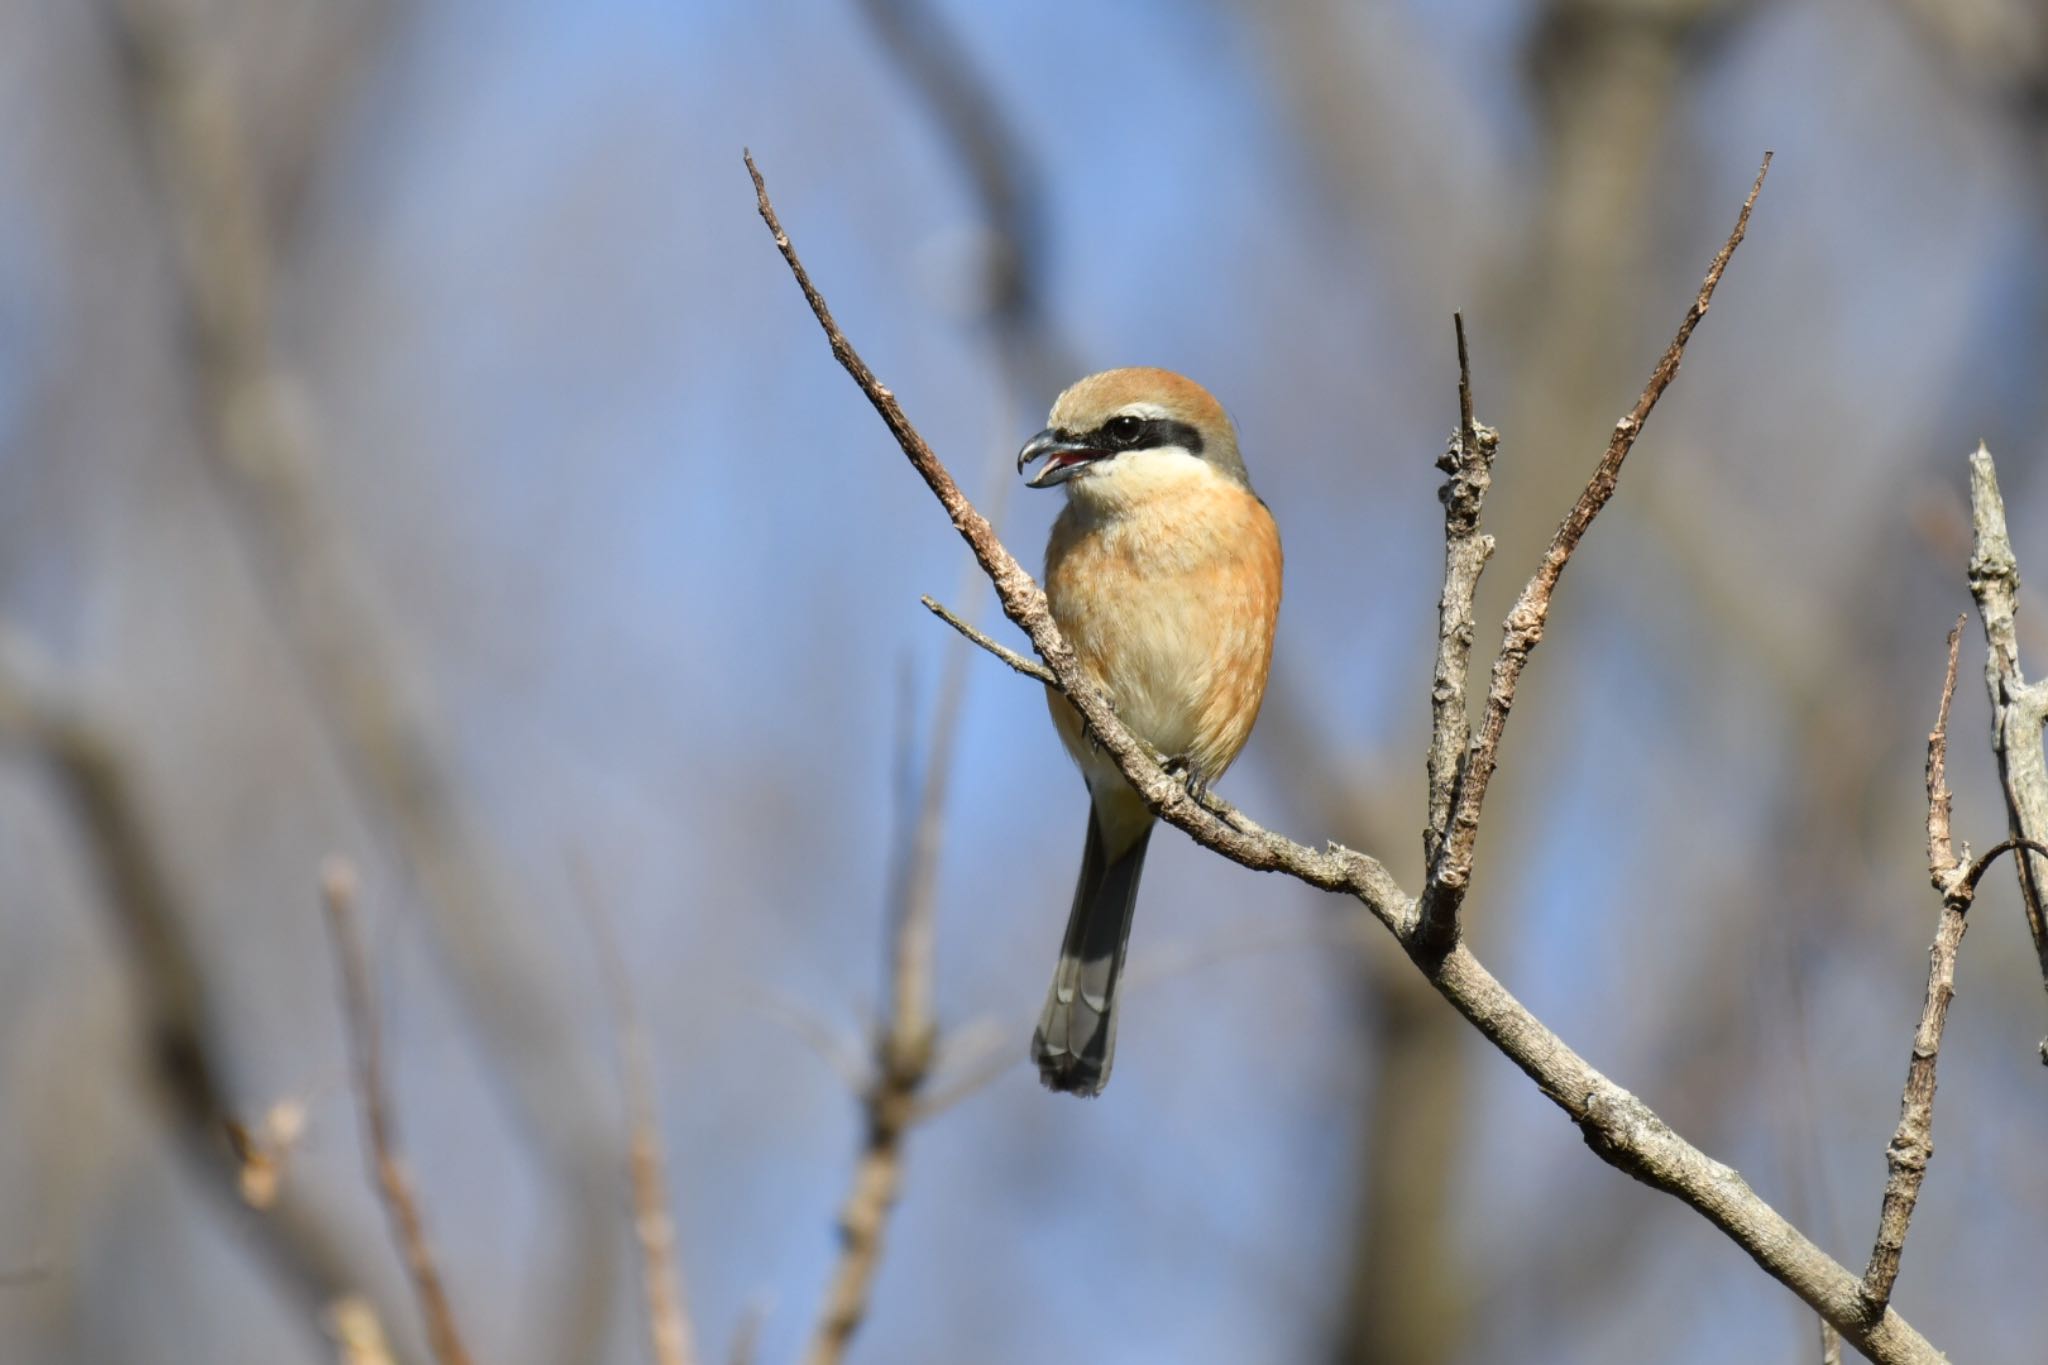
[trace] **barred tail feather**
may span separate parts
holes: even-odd
[[[1111,857],[1103,831],[1101,810],[1091,809],[1084,857],[1058,965],[1033,1041],[1033,1056],[1044,1084],[1055,1091],[1093,1097],[1105,1087],[1111,1070],[1116,1032],[1115,998],[1131,926],[1138,885],[1151,830],[1150,819],[1119,853]]]

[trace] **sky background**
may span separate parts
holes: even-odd
[[[689,1297],[710,1359],[754,1316],[762,1362],[798,1357],[829,1276],[860,1115],[815,1026],[858,1046],[877,1009],[906,734],[921,749],[953,636],[917,604],[926,592],[1001,626],[944,517],[830,354],[755,214],[744,146],[847,334],[1032,568],[1059,497],[1014,486],[1013,456],[1067,377],[1126,363],[1183,370],[1223,399],[1286,543],[1288,576],[1269,711],[1222,793],[1273,828],[1370,850],[1415,888],[1441,530],[1433,462],[1457,416],[1450,313],[1464,310],[1482,417],[1502,427],[1479,652],[1680,316],[1767,148],[1777,156],[1745,244],[1603,518],[1572,566],[1510,731],[1467,914],[1474,948],[1531,1009],[1854,1268],[1867,1257],[1937,903],[1926,884],[1920,769],[1949,623],[1968,606],[1965,456],[1981,437],[1999,457],[2022,567],[2047,566],[2048,130],[2025,82],[2048,80],[2048,26],[2022,5],[1796,0],[1405,4],[931,4],[964,77],[1011,134],[1030,212],[1036,355],[1065,351],[1072,375],[1007,364],[984,270],[995,234],[952,136],[856,3],[0,3],[0,659],[112,735],[188,913],[223,1071],[242,1112],[305,1096],[310,1130],[289,1168],[388,1303],[404,1303],[359,1154],[315,871],[331,852],[361,865],[404,1142],[481,1360],[644,1359],[621,1207],[605,992],[577,911],[579,862],[617,923],[654,1049]],[[945,1036],[1009,1069],[917,1130],[857,1361],[1818,1360],[1812,1316],[1696,1215],[1604,1167],[1528,1081],[1431,1001],[1399,1007],[1400,953],[1309,889],[1231,866],[1166,830],[1150,852],[1113,1086],[1085,1105],[1042,1093],[1024,1058],[1079,860],[1085,798],[1030,682],[970,659],[938,880],[937,1006]],[[149,1087],[137,973],[62,788],[28,748],[0,736],[0,1261],[50,1273],[0,1290],[0,1355],[11,1361],[314,1361],[327,1355],[249,1234],[182,1158]],[[176,142],[120,40],[163,17],[226,109],[275,256],[264,361],[319,505],[493,891],[482,918],[444,917],[360,784],[277,611],[279,556],[252,544],[193,357],[178,245]],[[1937,1148],[1895,1303],[1956,1360],[2027,1360],[2048,1328],[2035,1273],[2048,1216],[2042,990],[2007,871],[1978,903],[1941,1072]],[[1956,720],[1957,830],[1981,850],[2004,833],[1972,618]],[[2027,594],[2021,648],[2048,668],[2048,619]],[[581,1335],[573,1303],[587,1289],[609,1326]],[[1415,1318],[1427,1348],[1372,1336]]]

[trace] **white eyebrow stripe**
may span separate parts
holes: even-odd
[[[1173,415],[1168,409],[1158,404],[1147,402],[1139,402],[1124,405],[1115,411],[1114,416],[1133,416],[1148,420],[1167,419]]]

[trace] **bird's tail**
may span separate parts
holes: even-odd
[[[1138,885],[1152,824],[1148,813],[1136,833],[1114,841],[1104,833],[1105,811],[1092,804],[1082,866],[1058,965],[1033,1041],[1033,1053],[1043,1084],[1055,1091],[1094,1096],[1105,1087],[1111,1070],[1116,1030],[1115,997],[1132,921]]]

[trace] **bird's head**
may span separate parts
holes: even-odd
[[[1073,501],[1116,503],[1139,499],[1152,485],[1193,477],[1219,477],[1246,489],[1250,488],[1232,422],[1218,401],[1198,384],[1176,373],[1156,368],[1125,368],[1096,373],[1073,384],[1054,402],[1047,427],[1026,443],[1017,457],[1020,472],[1042,459],[1044,465],[1026,481],[1031,488],[1065,484]]]

